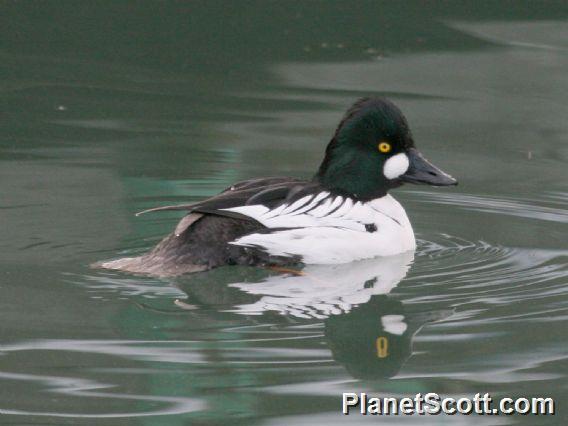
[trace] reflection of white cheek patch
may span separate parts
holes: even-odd
[[[383,172],[385,176],[389,179],[394,179],[400,176],[405,173],[408,169],[409,165],[409,160],[407,155],[403,153],[400,153],[393,156],[386,161],[384,165]]]
[[[408,326],[404,321],[404,315],[386,315],[381,318],[381,322],[385,330],[389,333],[397,335],[402,335],[407,330]]]

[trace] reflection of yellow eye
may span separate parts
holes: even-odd
[[[375,343],[377,352],[377,357],[380,358],[386,358],[388,355],[388,341],[387,337],[381,336],[377,337],[377,338]]]
[[[392,149],[392,147],[390,143],[383,141],[378,144],[378,150],[382,153],[387,153],[391,151]]]

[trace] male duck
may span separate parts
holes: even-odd
[[[258,178],[237,183],[215,196],[195,204],[161,207],[147,211],[184,210],[189,213],[179,222],[174,232],[166,237],[150,252],[139,257],[121,259],[100,264],[104,268],[159,275],[174,275],[205,270],[228,264],[251,265],[331,264],[344,263],[379,256],[392,255],[416,249],[414,234],[404,209],[388,192],[406,182],[439,186],[456,185],[457,181],[427,161],[416,148],[405,117],[393,103],[383,98],[362,98],[348,110],[327,147],[325,157],[313,179],[309,181],[286,177]]]

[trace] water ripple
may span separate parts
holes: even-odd
[[[102,389],[112,388],[114,385],[78,378],[58,376],[52,376],[33,374],[23,374],[0,372],[0,380],[5,381],[28,382],[35,383],[49,392],[70,397],[79,397],[122,400],[130,401],[134,403],[139,402],[156,403],[165,407],[150,411],[140,412],[88,413],[74,413],[59,411],[36,411],[20,409],[9,409],[0,407],[0,414],[7,415],[52,417],[63,418],[110,418],[143,417],[163,415],[182,414],[203,410],[207,407],[205,402],[195,398],[179,397],[167,397],[152,395],[128,394],[124,393],[102,391]]]

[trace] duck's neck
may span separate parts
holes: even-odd
[[[351,149],[343,149],[341,144],[338,144],[334,138],[328,146],[325,157],[320,166],[313,180],[328,190],[348,196],[357,200],[366,201],[382,197],[387,194],[388,188],[384,180],[381,170],[373,159],[365,155],[361,155],[357,150]]]

